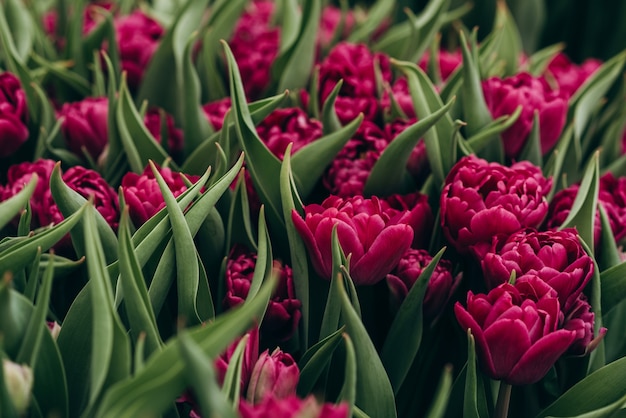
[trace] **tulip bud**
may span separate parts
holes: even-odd
[[[277,347],[270,356],[267,349],[259,357],[254,367],[248,388],[247,395],[247,401],[253,404],[257,404],[265,397],[270,395],[279,399],[284,398],[295,393],[299,378],[299,370],[296,363],[290,354],[283,352]]]
[[[89,97],[80,101],[64,104],[58,114],[58,118],[63,118],[61,125],[61,131],[68,147],[75,155],[83,156],[85,151],[96,161],[105,148],[108,143],[108,99],[105,97]]]
[[[4,383],[14,407],[19,416],[20,415],[24,414],[29,406],[34,377],[31,368],[25,365],[19,365],[7,359],[3,359],[2,363],[4,379]]]

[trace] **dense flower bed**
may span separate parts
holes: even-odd
[[[472,417],[621,416],[626,410],[626,280],[623,246],[626,235],[626,117],[625,97],[626,51],[605,61],[572,62],[560,44],[524,51],[518,26],[503,1],[498,3],[493,30],[482,39],[459,23],[469,7],[451,8],[446,0],[431,0],[421,12],[398,22],[394,2],[381,0],[368,7],[340,7],[310,0],[299,2],[256,0],[166,2],[54,1],[39,4],[10,0],[0,6],[0,350],[0,416],[67,417],[205,416],[240,417]]]

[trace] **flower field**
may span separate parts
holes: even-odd
[[[229,417],[255,418],[426,417],[431,418],[626,417],[626,48],[619,20],[626,7],[609,0],[601,26],[601,6],[575,12],[560,1],[377,1],[357,3],[311,0],[167,0],[137,1],[3,0],[0,9],[0,417]],[[579,35],[560,19],[586,19]]]

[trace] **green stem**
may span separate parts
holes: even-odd
[[[507,418],[511,394],[512,386],[509,384],[502,381],[501,380],[499,389],[495,412],[495,418]]]

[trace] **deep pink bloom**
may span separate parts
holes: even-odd
[[[464,330],[470,329],[476,341],[476,349],[482,369],[489,377],[515,385],[523,385],[535,383],[544,376],[561,355],[565,353],[576,338],[576,331],[560,328],[559,323],[562,316],[558,299],[555,295],[549,293],[540,298],[526,297],[514,286],[506,283],[493,289],[487,294],[473,294],[470,290],[467,295],[466,308],[458,301],[454,308],[457,320]]]
[[[585,355],[594,349],[606,333],[606,328],[600,328],[598,336],[594,338],[594,325],[595,315],[591,310],[591,306],[588,302],[585,294],[580,294],[571,307],[569,312],[564,319],[563,328],[576,331],[576,338],[568,352],[574,355]]]
[[[78,193],[86,199],[93,198],[93,204],[96,209],[113,229],[117,230],[119,219],[119,206],[117,193],[101,176],[98,172],[79,166],[74,166],[65,171],[62,175],[62,179],[67,186]],[[64,218],[53,199],[51,192],[48,188],[44,194],[43,198],[44,210],[39,212],[39,222],[41,226],[60,223]]]
[[[85,151],[92,159],[97,160],[104,150],[108,143],[108,99],[105,97],[89,97],[80,101],[69,103],[64,103],[58,114],[58,118],[63,118],[61,125],[61,131],[68,147],[76,155],[83,156]]]
[[[354,14],[352,10],[347,10],[344,16],[342,16],[343,13],[341,9],[333,5],[327,5],[322,10],[319,29],[317,35],[317,42],[318,50],[328,48],[333,40],[341,41],[347,38],[351,32],[355,22]],[[343,17],[343,25],[340,29],[339,27]],[[340,33],[336,32],[341,29]]]
[[[626,235],[626,177],[615,178],[612,173],[608,172],[600,178],[599,186],[598,201],[606,211],[614,238],[619,243]],[[579,189],[579,184],[574,184],[556,193],[550,204],[548,214],[545,223],[545,228],[550,229],[555,229],[561,226],[569,214]],[[596,210],[594,221],[594,246],[597,247],[600,242],[601,234],[601,223],[599,210]]]
[[[545,178],[539,168],[526,161],[515,163],[509,167],[494,163],[490,163],[472,155],[463,158],[453,166],[446,179],[440,200],[441,214],[441,223],[445,237],[462,253],[472,252],[479,259],[489,250],[493,239],[499,236],[507,236],[526,227],[536,227],[541,224],[548,210],[547,196],[551,188],[552,180]]]
[[[174,118],[170,115],[156,108],[152,108],[146,112],[144,119],[144,124],[153,137],[172,155],[179,155],[183,151],[184,141],[182,130],[175,126]],[[167,144],[163,143],[162,133],[163,127],[163,118],[165,118],[165,125],[167,136]]]
[[[255,325],[249,332],[244,335],[248,337],[242,358],[242,368],[240,386],[242,393],[246,391],[251,377],[254,366],[259,356],[259,336],[258,329]],[[217,373],[217,380],[220,386],[223,384],[227,369],[234,352],[242,338],[238,338],[228,346],[226,350],[219,355],[215,360],[215,365]]]
[[[304,220],[294,209],[292,219],[308,250],[315,270],[323,278],[330,279],[332,268],[332,254],[331,245],[332,229],[336,224],[339,243],[345,254],[350,256],[350,274],[356,285],[372,285],[383,279],[397,264],[404,253],[410,246],[413,240],[413,228],[405,222],[412,217],[411,211],[402,211],[393,209],[384,201],[376,197],[366,199],[360,196],[344,199],[331,195],[319,205],[315,204],[308,205],[304,208],[305,214]]]
[[[206,104],[202,107],[205,115],[209,121],[214,130],[218,131],[222,128],[225,116],[227,112],[231,107],[231,101],[230,97],[226,97]]]
[[[323,179],[324,186],[330,193],[342,197],[349,197],[363,194],[364,187],[371,170],[389,141],[384,131],[370,121],[364,121],[355,134],[333,160]]]
[[[541,153],[545,154],[556,144],[564,127],[567,110],[567,99],[557,91],[552,91],[544,78],[536,78],[527,73],[520,73],[514,76],[503,79],[494,77],[484,81],[482,85],[487,106],[494,118],[513,114],[518,106],[523,106],[521,114],[514,124],[501,134],[506,156],[510,158],[517,158],[526,143],[532,128],[535,111],[539,113]]]
[[[387,283],[391,292],[394,304],[398,306],[402,303],[422,272],[432,260],[432,256],[426,250],[409,248],[411,249],[407,250],[394,270],[386,276]],[[452,269],[452,264],[449,260],[441,259],[435,268],[428,284],[423,303],[423,310],[426,317],[431,319],[436,317],[444,308],[454,291],[460,282],[461,275],[453,276]]]
[[[163,29],[159,23],[138,9],[129,15],[116,18],[114,20],[117,41],[121,60],[121,69],[126,72],[128,86],[132,91],[138,88],[142,79],[144,72],[159,44],[160,40],[164,33]]]
[[[261,326],[261,333],[279,341],[284,341],[290,339],[297,327],[301,316],[301,302],[296,298],[291,267],[274,260],[274,267],[279,273],[279,282],[270,301]],[[227,261],[225,277],[226,285],[226,294],[223,301],[224,308],[230,308],[243,303],[248,295],[253,276],[257,258],[257,254],[249,251],[240,246],[236,246],[231,252]]]
[[[381,106],[386,114],[391,111],[392,100],[390,96],[393,96],[393,99],[408,118],[415,118],[416,116],[412,98],[409,91],[408,82],[405,77],[400,77],[390,86],[392,87],[386,89],[381,100]]]
[[[246,400],[252,404],[259,404],[265,397],[270,396],[276,399],[281,399],[295,395],[300,373],[299,369],[295,361],[290,354],[276,348],[270,355],[267,349],[260,355],[254,366],[247,391]]]
[[[257,127],[257,133],[273,154],[281,160],[283,159],[285,150],[289,143],[293,143],[292,148],[293,154],[306,145],[314,141],[322,136],[322,126],[320,121],[308,117],[306,113],[299,108],[284,108],[275,110],[260,123]]]
[[[49,209],[44,198],[47,190],[49,189],[50,177],[55,165],[54,160],[44,159],[40,159],[34,162],[24,162],[10,166],[7,173],[7,183],[0,191],[0,201],[6,200],[20,192],[23,188],[30,180],[33,174],[37,173],[38,179],[37,184],[30,200],[31,210],[33,215],[32,218],[34,228],[40,227],[39,220],[39,214]]]
[[[575,301],[591,279],[594,268],[593,259],[587,254],[582,246],[574,229],[566,229],[559,231],[538,232],[533,230],[524,230],[514,233],[506,239],[496,239],[490,251],[482,258],[481,263],[484,275],[488,288],[493,288],[508,281],[514,270],[517,277],[530,273],[535,275],[556,290],[563,312],[569,312]]]
[[[581,65],[577,65],[571,62],[569,58],[563,53],[558,53],[550,62],[546,69],[546,78],[553,78],[560,91],[568,98],[575,94],[578,89],[602,64],[601,60],[593,59],[587,59]]]
[[[27,140],[29,136],[29,131],[26,125],[28,114],[28,110],[26,100],[26,95],[22,88],[21,82],[16,76],[9,72],[3,72],[0,76],[0,158],[7,157],[16,152]]]
[[[251,100],[259,98],[270,83],[270,70],[274,60],[278,53],[280,44],[280,28],[271,26],[271,18],[274,11],[274,1],[259,1],[249,2],[247,7],[237,23],[232,37],[229,43],[238,65],[246,95]]]
[[[130,216],[136,226],[139,226],[143,224],[165,206],[163,196],[151,169],[148,165],[140,176],[132,171],[124,175],[121,182],[124,198],[129,208]],[[184,174],[175,172],[166,167],[158,169],[175,198],[188,189],[182,177]],[[185,175],[193,184],[200,178],[197,176]]]
[[[318,404],[313,395],[303,399],[293,395],[286,398],[280,399],[271,396],[267,396],[262,402],[256,405],[251,405],[242,400],[239,405],[239,412],[242,418],[296,418],[300,417],[333,418],[348,418],[348,405],[344,403],[336,405],[330,403]]]
[[[438,67],[440,72],[441,80],[445,82],[449,77],[463,62],[462,51],[458,49],[452,52],[444,49],[440,49],[437,54],[438,62]],[[428,71],[428,69],[430,58],[430,52],[426,50],[426,52],[419,61],[419,65],[424,71]]]

